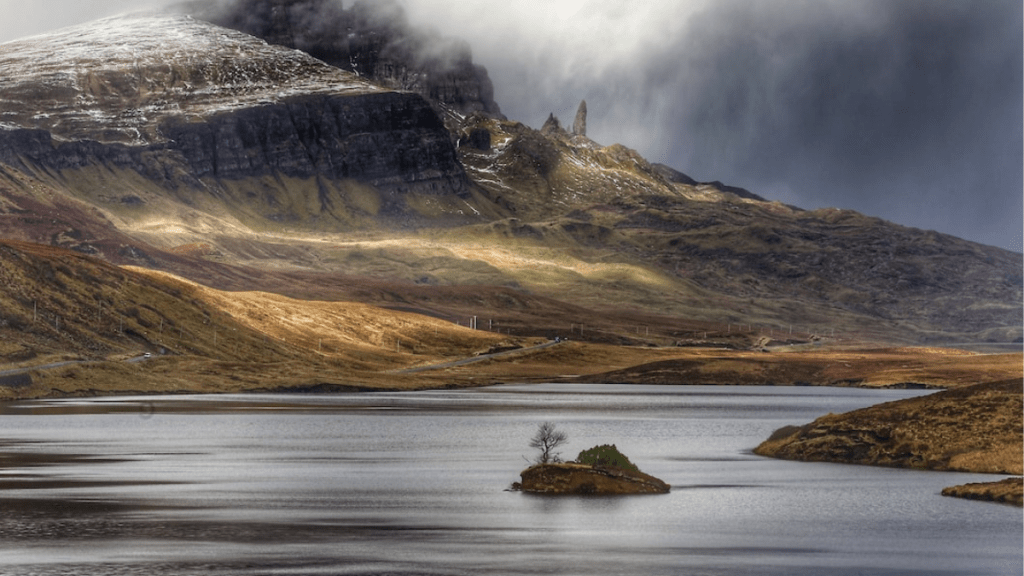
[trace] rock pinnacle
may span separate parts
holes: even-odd
[[[572,133],[575,135],[586,136],[587,120],[587,108],[586,101],[582,99],[575,117]]]

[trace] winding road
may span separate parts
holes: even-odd
[[[25,386],[27,384],[11,384],[3,382],[3,379],[27,374],[31,372],[55,369],[67,366],[96,362],[96,360],[78,360],[74,361],[64,361],[34,366],[11,369],[0,371],[0,386],[15,387]],[[127,363],[138,363],[152,358],[149,354],[144,354],[123,360]]]
[[[520,348],[489,354],[482,354],[472,357],[443,363],[417,367],[394,371],[389,372],[395,374],[410,374],[459,366],[470,364],[493,358],[535,351],[551,347],[562,343],[565,341],[550,341],[540,345],[524,348]]]

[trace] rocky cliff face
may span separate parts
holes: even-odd
[[[444,124],[426,100],[415,94],[385,90],[300,52],[268,44],[256,38],[181,16],[133,16],[116,18],[4,45],[0,60],[0,161],[30,172],[47,173],[101,166],[132,171],[167,189],[209,189],[214,196],[224,196],[216,190],[244,180],[275,176],[321,181],[309,201],[329,216],[331,182],[355,182],[375,188],[381,196],[372,202],[374,212],[398,216],[410,210],[405,201],[408,193],[460,198],[467,195],[469,184]]]
[[[448,191],[460,191],[466,182],[460,178],[462,171],[443,125],[423,99],[409,94],[383,92],[342,98],[319,95],[293,97],[283,102],[253,107],[196,121],[180,118],[169,119],[161,128],[169,140],[166,149],[180,153],[187,161],[193,175],[200,178],[210,175],[222,178],[237,178],[276,173],[294,177],[323,176],[336,179],[353,178],[380,187],[402,186],[425,180],[446,182]]]
[[[375,2],[356,2],[346,11],[340,2],[327,0],[230,0],[218,3],[190,3],[184,9],[219,25],[259,37],[270,43],[298,49],[341,69],[353,72],[392,89],[414,92],[465,115],[476,111],[500,116],[499,106],[494,100],[493,86],[486,69],[473,63],[470,47],[466,43],[416,29],[409,24],[402,8],[395,1]]]

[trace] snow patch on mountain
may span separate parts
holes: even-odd
[[[328,65],[300,51],[267,44],[258,38],[183,16],[160,14],[136,14],[114,17],[0,45],[0,127],[42,129],[63,140],[93,140],[142,146],[167,140],[159,129],[162,122],[174,116],[195,120],[242,108],[282,102],[294,96],[360,94],[384,91],[354,74]]]

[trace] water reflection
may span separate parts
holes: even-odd
[[[0,574],[612,574],[1004,574],[1020,572],[1022,526],[1019,509],[938,497],[941,487],[987,477],[773,461],[752,456],[750,449],[777,427],[921,392],[817,389],[561,386],[505,386],[479,390],[313,396],[204,396],[25,402],[0,407]],[[596,444],[615,443],[646,471],[674,485],[671,494],[636,497],[549,497],[504,491],[532,455],[526,445],[538,422],[552,420],[571,435],[566,457]]]

